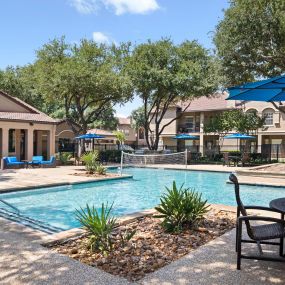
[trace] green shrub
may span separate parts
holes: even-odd
[[[114,216],[111,215],[113,204],[108,208],[108,202],[105,206],[103,202],[101,208],[100,214],[95,207],[91,207],[87,204],[85,209],[76,210],[76,217],[82,226],[86,229],[88,233],[89,243],[89,248],[93,251],[100,251],[105,255],[112,251],[114,248],[116,240],[120,241],[119,242],[120,246],[124,247],[129,240],[136,234],[136,230],[131,231],[119,232],[116,238],[114,230],[116,226],[117,220]]]
[[[92,174],[93,172],[94,174],[97,168],[99,163],[98,158],[99,160],[99,152],[95,150],[96,151],[89,152],[82,155],[81,159],[84,163],[85,165],[86,171]]]
[[[162,226],[164,227],[166,231],[173,232],[181,231],[185,227],[192,227],[197,226],[199,222],[208,211],[209,204],[206,206],[207,200],[202,200],[202,194],[194,191],[196,190],[188,188],[183,189],[184,184],[178,189],[174,180],[173,183],[172,190],[166,187],[167,191],[160,199],[160,205],[154,208],[160,213],[153,217],[159,218],[163,218]]]
[[[109,207],[107,202],[106,207],[103,202],[101,208],[101,212],[100,214],[94,206],[92,208],[87,204],[85,209],[76,210],[76,218],[80,223],[87,231],[89,235],[89,246],[92,251],[99,250],[105,254],[113,249],[112,233],[115,227],[116,220],[112,215],[111,217],[111,212],[113,204]]]
[[[68,152],[61,152],[60,154],[59,152],[58,158],[63,165],[66,165],[71,158],[72,156],[72,154]]]
[[[106,173],[106,169],[103,165],[99,164],[96,169],[96,172],[100,175],[105,175]]]

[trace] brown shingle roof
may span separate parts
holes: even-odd
[[[86,132],[88,133],[101,135],[108,136],[113,136],[113,137],[115,136],[114,133],[113,133],[110,131],[105,130],[101,129],[99,129],[93,128],[95,129],[91,129]]]
[[[127,118],[119,117],[117,118],[120,125],[130,125],[131,123],[131,122],[130,118]]]
[[[40,111],[30,105],[19,99],[15,97],[13,97],[2,91],[0,91],[0,96],[2,96],[15,103],[25,108],[28,112],[0,112],[0,120],[5,121],[5,120],[12,121],[25,121],[29,122],[50,123],[56,123],[56,120],[52,118]]]
[[[186,110],[186,112],[193,112],[219,110],[233,109],[233,105],[224,99],[228,98],[226,93],[219,93],[215,95],[210,97],[208,97],[204,96],[199,98],[192,101],[190,105]],[[184,103],[181,106],[183,110],[187,105],[187,103]]]

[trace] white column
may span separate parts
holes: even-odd
[[[201,112],[200,115],[200,147],[199,145],[201,155],[204,156],[204,112]]]
[[[50,159],[50,157],[55,155],[55,126],[49,131],[47,131],[47,159]]]
[[[15,151],[17,159],[20,160],[21,148],[21,131],[20,129],[16,129],[15,132]]]
[[[257,139],[257,152],[260,153],[261,153],[262,139],[262,135],[260,134],[258,134]]]
[[[2,128],[2,157],[5,157],[9,155],[9,128]]]
[[[32,128],[25,131],[26,139],[25,137],[26,141],[26,159],[31,160],[32,160],[33,154],[34,156],[33,151],[33,143],[34,145],[33,136],[33,132],[34,130]]]
[[[41,154],[42,156],[42,136],[43,132],[39,130],[36,131],[37,145],[37,152],[36,154],[40,156]]]

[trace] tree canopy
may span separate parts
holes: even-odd
[[[224,74],[226,76],[228,85],[235,85],[256,80],[257,78],[274,76],[285,72],[285,0],[230,0],[230,7],[224,12],[224,17],[217,26],[214,38],[214,42],[217,48],[217,53],[222,62]]]
[[[169,107],[183,102],[187,102],[186,106],[181,110],[180,115],[186,110],[191,100],[197,97],[210,94],[216,90],[218,85],[217,80],[217,70],[212,55],[195,41],[186,41],[176,46],[170,39],[163,39],[155,42],[148,41],[135,47],[128,63],[128,71],[133,83],[133,91],[142,99],[145,121],[144,125],[148,149],[157,150],[160,136],[164,129],[179,117],[176,117],[164,124],[163,120]]]
[[[132,111],[131,116],[131,122],[132,126],[135,130],[139,130],[140,128],[145,126],[145,118],[144,109],[142,106]]]
[[[51,102],[60,102],[65,112],[67,118],[79,123],[82,133],[86,132],[89,124],[99,120],[104,119],[104,114],[117,103],[122,103],[127,101],[132,95],[131,85],[123,70],[122,58],[128,55],[128,45],[115,46],[99,45],[93,41],[83,40],[79,44],[69,45],[62,39],[58,40],[54,40],[43,46],[37,53],[37,59],[35,63],[37,89]]]
[[[204,124],[204,133],[211,133],[218,134],[221,142],[223,141],[224,136],[232,132],[235,132],[245,134],[255,134],[259,128],[263,128],[265,118],[260,117],[254,112],[244,112],[240,109],[234,109],[232,110],[224,111],[214,117],[212,117],[209,121]]]

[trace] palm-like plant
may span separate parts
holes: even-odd
[[[163,218],[162,226],[169,232],[181,231],[184,226],[192,227],[197,225],[199,222],[208,211],[207,200],[202,200],[202,194],[197,192],[193,189],[187,188],[183,189],[183,183],[179,189],[178,189],[175,182],[174,180],[173,183],[172,190],[166,187],[167,191],[160,199],[160,205],[154,208],[160,213],[153,217],[159,218]]]
[[[95,151],[89,152],[82,155],[81,159],[84,163],[85,165],[86,171],[90,173],[94,173],[95,172],[97,167],[98,167],[99,161],[99,153],[96,149]]]
[[[103,202],[101,207],[100,214],[95,207],[90,207],[87,203],[86,209],[80,208],[80,210],[76,210],[76,218],[80,223],[87,231],[89,235],[89,244],[92,251],[97,250],[101,251],[105,254],[113,249],[112,233],[115,227],[117,221],[116,218],[111,215],[113,204],[108,208],[108,202],[105,206]]]

